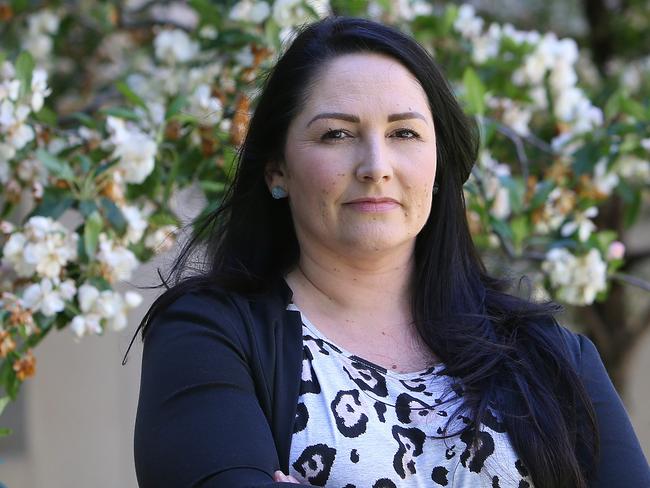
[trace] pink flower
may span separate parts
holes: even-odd
[[[613,260],[622,259],[625,253],[625,246],[622,242],[618,241],[613,241],[608,248],[607,257],[608,260]]]

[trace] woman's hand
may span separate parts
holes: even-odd
[[[289,482],[287,483],[301,484],[295,478],[289,475],[285,475],[282,471],[276,471],[274,474],[274,481],[279,482]]]

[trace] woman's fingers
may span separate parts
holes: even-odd
[[[276,471],[274,474],[274,481],[279,482],[286,482],[291,483],[300,484],[294,477],[289,475],[285,475],[282,471]]]

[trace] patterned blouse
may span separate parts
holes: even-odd
[[[290,474],[300,481],[311,485],[341,488],[452,487],[529,488],[533,485],[526,468],[513,450],[504,427],[493,411],[481,429],[480,448],[470,451],[471,432],[442,439],[443,430],[462,399],[462,387],[453,378],[439,373],[444,366],[439,363],[423,371],[407,373],[396,373],[350,353],[332,343],[306,318],[293,302],[286,307],[301,314],[303,326],[303,362],[301,387],[290,453]],[[455,433],[471,422],[466,416],[458,415],[449,425],[448,432]]]

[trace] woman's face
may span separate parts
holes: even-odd
[[[267,182],[270,187],[278,185],[287,190],[290,207],[300,247],[324,248],[341,255],[361,255],[401,249],[411,251],[417,235],[425,224],[430,212],[433,186],[436,172],[436,144],[434,126],[426,95],[416,78],[395,59],[380,54],[360,53],[339,56],[328,62],[310,91],[305,107],[290,123],[284,154],[285,161],[267,167]]]

